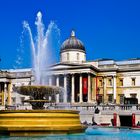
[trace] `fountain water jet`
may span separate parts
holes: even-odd
[[[37,27],[37,37],[35,41],[34,42],[33,38],[30,26],[29,26],[28,22],[24,21],[23,24],[24,28],[27,29],[30,37],[31,46],[32,50],[33,61],[33,65],[35,80],[35,84],[42,84],[42,82],[41,80],[43,75],[41,74],[42,72],[42,70],[46,69],[50,64],[50,51],[51,49],[49,45],[49,36],[50,36],[52,31],[55,30],[58,35],[60,34],[60,31],[57,26],[53,21],[51,21],[46,32],[44,31],[45,29],[44,25],[42,21],[42,16],[41,12],[38,12],[35,24]],[[51,59],[53,59],[52,57]]]

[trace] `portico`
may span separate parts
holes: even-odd
[[[73,103],[92,102],[92,95],[94,91],[92,91],[92,81],[93,79],[96,75],[96,69],[93,67],[85,65],[75,64],[58,64],[51,67],[51,72],[48,73],[49,75],[50,76],[46,75],[46,77],[49,77],[49,85],[54,85],[63,87],[64,89],[63,95],[57,95],[56,100],[57,103],[60,102],[68,103],[67,102]],[[94,84],[93,86],[95,86]]]

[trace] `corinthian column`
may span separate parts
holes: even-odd
[[[90,73],[88,73],[88,102],[91,102],[91,80]]]
[[[12,88],[11,81],[8,85],[8,105],[11,105],[11,90]]]
[[[9,96],[9,92],[7,91],[7,87],[8,87],[7,83],[4,83],[4,87],[3,98],[3,104],[4,106],[6,104],[7,92]],[[9,100],[9,97],[8,98]],[[11,97],[10,96],[10,98],[11,98]]]
[[[67,102],[67,75],[64,75],[64,98],[63,96],[64,100],[63,100],[66,104]]]
[[[82,88],[82,74],[80,74],[80,80],[79,84],[80,90],[80,102],[84,102],[83,101]]]
[[[6,95],[5,91],[3,90],[2,89],[3,84],[1,83],[0,87],[1,85],[0,89],[1,87],[1,95],[2,101],[2,105],[5,105]],[[4,85],[4,90],[5,88],[5,83]]]
[[[56,76],[56,86],[60,87],[59,86],[59,76],[60,75]],[[56,97],[56,102],[59,103],[59,94],[57,94]]]
[[[72,74],[72,83],[71,81],[72,85],[72,91],[71,98],[71,102],[74,103],[75,102],[74,95],[75,97],[74,93],[74,89],[75,91],[74,86],[75,86],[74,82],[75,84],[74,79],[74,74]]]

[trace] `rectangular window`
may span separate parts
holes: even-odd
[[[119,96],[120,98],[120,104],[124,104],[124,95],[123,94]]]
[[[135,78],[130,79],[132,80],[132,86],[135,86]]]
[[[14,97],[12,97],[12,103],[15,104],[16,104],[16,98]]]
[[[101,79],[99,79],[99,86],[103,86],[103,80]]]
[[[111,103],[113,102],[113,94],[109,94],[108,97],[108,102]]]
[[[110,77],[108,80],[108,86],[112,86],[112,79]]]
[[[69,61],[69,53],[67,53],[67,61]]]
[[[100,97],[98,99],[99,103],[102,103],[103,101],[103,96],[101,95],[97,96]]]
[[[121,79],[123,78],[119,79],[119,86],[123,86],[123,79]]]
[[[79,53],[77,53],[77,61],[79,61]]]

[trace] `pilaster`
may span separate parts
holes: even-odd
[[[114,103],[116,103],[116,76],[114,76],[113,79],[113,91]]]

